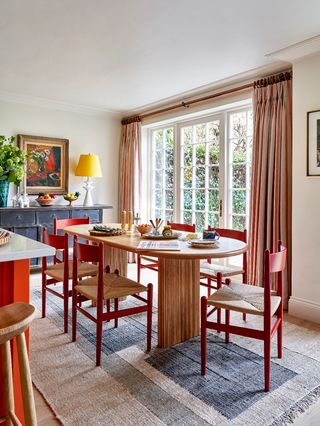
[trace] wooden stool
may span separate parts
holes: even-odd
[[[18,302],[6,306],[0,307],[0,346],[2,354],[3,383],[4,393],[5,418],[0,418],[0,424],[5,420],[7,425],[21,425],[14,411],[14,396],[10,340],[16,337],[16,341],[18,353],[20,376],[21,386],[24,408],[25,422],[27,426],[32,426],[37,425],[36,415],[32,384],[26,342],[24,331],[28,328],[32,320],[35,308],[29,304]]]

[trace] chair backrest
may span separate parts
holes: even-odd
[[[104,246],[102,242],[98,245],[91,245],[85,244],[78,242],[78,237],[76,236],[74,237],[73,256],[73,286],[77,286],[78,274],[78,261],[98,263],[98,304],[102,303],[103,297],[104,286],[103,282],[104,264]]]
[[[278,251],[271,254],[269,250],[265,250],[264,257],[264,292],[265,316],[271,316],[270,312],[271,310],[271,290],[272,274],[276,274],[275,275],[277,287],[277,295],[281,297],[281,305],[283,302],[283,272],[286,266],[287,249],[283,246],[281,240],[278,243]]]
[[[196,231],[196,227],[195,224],[185,224],[169,222],[168,220],[167,225],[171,226],[172,229],[175,230],[179,231],[188,232],[194,233]]]
[[[218,228],[210,227],[209,225],[208,230],[216,230],[221,237],[230,238],[236,239],[244,242],[247,243],[247,230],[242,230],[244,231],[230,229],[224,228]]]
[[[53,247],[57,250],[63,250],[63,260],[67,265],[68,263],[68,236],[66,235],[61,235],[49,234],[46,227],[43,227],[42,235],[42,239],[43,243],[49,245]],[[42,263],[44,269],[45,267],[46,270],[47,265],[47,261],[46,257],[42,257]],[[60,263],[61,261],[57,256],[57,251],[54,257],[54,263]]]
[[[63,229],[68,226],[72,226],[84,224],[90,224],[90,219],[89,217],[83,218],[60,219],[57,219],[55,216],[54,219],[54,234],[58,234],[58,231]]]

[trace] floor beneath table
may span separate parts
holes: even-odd
[[[38,426],[53,426],[61,424],[41,394],[34,387],[35,396],[35,400],[38,422]],[[319,401],[313,405],[293,423],[296,426],[318,426],[320,423],[320,401]],[[150,282],[154,283],[154,297],[157,297],[157,273],[146,269],[142,270],[142,283],[146,284]],[[286,321],[293,323],[311,330],[315,330],[319,331],[319,339],[320,337],[320,325],[319,325],[292,317],[288,315],[285,315]],[[136,264],[130,264],[128,270],[128,276],[135,280],[136,278]],[[31,277],[31,285],[39,285],[41,277],[40,273],[33,273]],[[202,289],[205,295],[206,289]]]

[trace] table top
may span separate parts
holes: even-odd
[[[184,259],[194,259],[221,258],[235,256],[242,254],[248,250],[248,246],[243,242],[238,240],[227,238],[220,238],[218,242],[218,247],[209,249],[207,248],[202,249],[190,247],[186,242],[180,241],[181,251],[171,251],[141,250],[137,248],[141,240],[140,235],[133,232],[126,232],[126,234],[119,236],[107,236],[99,237],[90,235],[88,230],[92,228],[92,224],[90,225],[81,225],[71,226],[64,228],[64,231],[71,235],[75,235],[99,243],[101,242],[108,246],[136,253],[157,257],[175,258]],[[119,224],[107,224],[107,226],[115,227],[119,227]]]
[[[11,238],[9,242],[1,246],[0,247],[0,262],[26,259],[42,257],[47,256],[51,256],[55,254],[55,248],[25,237],[15,233],[10,232]]]

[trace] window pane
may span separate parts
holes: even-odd
[[[253,112],[251,108],[247,113],[247,134],[248,136],[252,136],[253,132]]]
[[[246,212],[246,191],[244,190],[235,190],[233,191],[232,192],[232,212],[234,213],[241,214],[245,214]]]
[[[205,225],[205,213],[203,212],[197,212],[195,213],[196,219],[196,228],[197,232],[198,232],[202,231]]]
[[[232,162],[235,163],[242,163],[246,162],[247,158],[246,157],[246,138],[242,138],[244,139],[236,139],[232,140],[231,148],[232,150]]]
[[[191,145],[187,144],[189,145],[185,145],[183,149],[183,165],[187,167],[190,166],[192,166],[192,145],[190,144]]]
[[[161,210],[159,209],[155,209],[154,214],[154,218],[162,217],[161,216]]]
[[[246,188],[246,164],[236,164],[238,165],[233,165],[232,170],[232,187],[237,188]]]
[[[163,131],[162,129],[154,132],[154,141],[155,147],[153,147],[157,150],[161,150],[163,147]]]
[[[183,145],[190,144],[193,142],[193,127],[191,126],[187,127],[185,127],[181,129],[182,141],[182,143]]]
[[[174,207],[174,195],[172,190],[166,190],[165,193],[165,205],[167,209],[173,209]]]
[[[219,188],[219,166],[212,166],[214,167],[209,167],[209,188]]]
[[[184,190],[183,193],[183,208],[187,210],[192,210],[192,190]]]
[[[200,125],[196,125],[196,143],[203,142],[207,141],[206,140],[206,125],[204,124],[198,124]]]
[[[205,144],[200,144],[202,145],[197,145],[195,146],[196,156],[196,165],[205,165],[205,155],[206,149]]]
[[[209,211],[218,212],[219,212],[219,190],[209,190]]]
[[[190,211],[184,211],[183,214],[183,222],[187,224],[192,224],[192,212]]]
[[[157,151],[154,153],[155,157],[155,168],[158,169],[162,169],[163,167],[163,151]]]
[[[199,191],[195,191],[195,206],[196,210],[205,210],[205,190],[197,190]]]
[[[172,222],[173,220],[173,210],[166,210],[165,213],[165,219],[166,223],[167,221]]]
[[[196,173],[196,187],[199,188],[205,188],[205,167],[196,167],[195,171]]]
[[[244,230],[246,225],[246,217],[244,216],[232,216],[232,228],[236,230]]]
[[[219,137],[219,122],[217,121],[213,122],[211,122],[207,124],[208,128],[208,141],[214,141],[218,139]]]
[[[187,188],[191,188],[192,186],[192,168],[190,167],[183,169],[183,187]]]
[[[220,155],[220,148],[219,141],[215,141],[217,142],[211,142],[209,145],[209,163],[212,164],[217,164],[219,163]]]
[[[169,128],[165,130],[165,149],[168,150],[172,150],[173,152],[174,145],[173,132],[173,128]]]
[[[166,183],[165,181],[166,188],[171,189],[173,189],[174,185],[174,173],[173,169],[169,169],[165,171],[165,173]]]
[[[242,112],[234,113],[230,115],[230,138],[245,139],[247,135],[246,122],[246,112],[244,111]]]
[[[215,228],[219,227],[219,215],[217,213],[213,213],[209,212],[208,219],[208,225],[211,227],[215,227]]]
[[[163,199],[162,192],[164,191],[160,190],[156,190],[155,193],[155,207],[158,208],[162,208],[162,197]]]
[[[162,188],[163,181],[162,176],[163,178],[163,171],[161,170],[156,170],[154,174],[154,184],[155,188]]]

